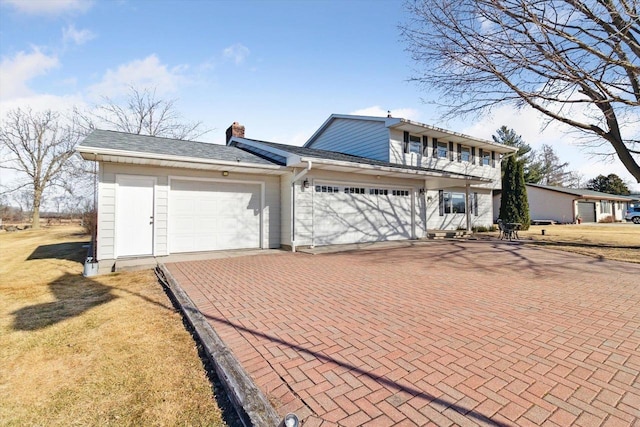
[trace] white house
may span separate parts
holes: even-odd
[[[560,223],[575,223],[580,216],[580,222],[592,223],[610,219],[617,221],[623,220],[625,208],[631,198],[626,196],[619,196],[586,189],[579,189],[533,184],[526,185],[531,220],[550,220]],[[500,200],[500,195],[498,192],[494,198],[494,214],[496,219],[499,214]]]
[[[500,163],[503,156],[514,152],[514,148],[403,119],[341,115],[332,115],[303,147],[293,146],[245,138],[243,126],[236,123],[227,129],[227,146],[96,130],[87,137],[78,148],[82,158],[99,162],[97,253],[101,271],[113,268],[119,258],[147,256],[160,257],[178,253],[247,248],[286,248],[375,241],[426,238],[429,231],[467,229],[477,226],[490,226],[493,221],[492,191],[500,188]]]

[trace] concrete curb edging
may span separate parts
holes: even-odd
[[[156,271],[160,279],[164,282],[186,318],[193,328],[200,339],[206,353],[217,373],[233,404],[236,408],[244,427],[259,426],[280,426],[282,421],[275,410],[216,332],[186,293],[180,286],[163,264],[159,264]]]

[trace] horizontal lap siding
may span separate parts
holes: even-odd
[[[104,167],[101,165],[99,173],[98,202],[98,217],[97,240],[97,254],[98,260],[105,259],[113,259],[115,250],[114,246],[115,240],[115,174],[106,172]]]
[[[101,168],[99,190],[98,247],[98,259],[114,259],[115,225],[116,182],[116,175],[137,175],[155,177],[157,181],[154,193],[154,219],[155,223],[154,248],[155,255],[159,256],[168,255],[169,176],[222,180],[224,179],[219,171],[203,171],[173,168],[165,168],[107,163],[102,163]],[[265,182],[265,195],[263,217],[264,231],[262,244],[264,248],[280,248],[280,177],[248,174],[238,174],[231,172],[228,180]]]
[[[530,212],[530,218],[533,220],[552,220],[561,223],[573,223],[575,219],[574,216],[574,200],[577,196],[570,195],[544,189],[537,188],[532,186],[527,186],[527,193]],[[498,211],[495,216],[499,215]]]
[[[389,161],[389,156],[388,144],[389,140],[389,132],[383,122],[367,120],[335,119],[313,142],[310,148],[327,150],[350,154],[383,161]]]
[[[491,165],[480,165],[480,161],[477,157],[474,164],[471,162],[458,161],[458,144],[453,144],[454,150],[453,161],[449,155],[447,158],[433,158],[433,139],[428,136],[428,146],[424,149],[422,154],[410,153],[405,153],[405,148],[403,132],[395,129],[390,131],[389,152],[389,157],[391,162],[404,165],[417,166],[438,170],[474,176],[484,178],[492,182],[475,186],[482,188],[500,189],[501,185],[501,162],[498,154],[496,154],[495,167]],[[440,142],[448,142],[445,138],[441,138]],[[476,157],[480,149],[476,147]]]

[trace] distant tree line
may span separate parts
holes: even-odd
[[[22,211],[31,213],[32,228],[39,228],[40,212],[47,197],[49,207],[55,205],[56,210],[74,211],[80,207],[84,210],[92,209],[92,189],[94,167],[74,154],[76,145],[95,128],[178,139],[194,139],[208,132],[200,122],[186,122],[178,112],[175,105],[176,100],[158,98],[154,89],[141,90],[131,87],[125,101],[120,104],[107,97],[103,97],[103,103],[85,111],[76,108],[66,113],[52,110],[34,111],[29,108],[19,108],[8,111],[0,120],[0,167],[14,171],[18,177],[15,181],[0,187],[1,206],[9,206],[9,199],[19,205]]]

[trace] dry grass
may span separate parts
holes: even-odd
[[[89,425],[195,425],[220,426],[224,424],[193,340],[151,271],[116,274],[89,279],[81,276],[83,256],[87,253],[81,242],[87,242],[79,227],[63,226],[42,230],[0,234],[0,425],[37,425],[58,426]]]
[[[630,224],[576,225],[557,225],[531,226],[529,230],[519,232],[520,238],[531,241],[549,248],[572,252],[607,259],[629,262],[640,263],[640,225]],[[545,229],[545,236],[540,232]]]

